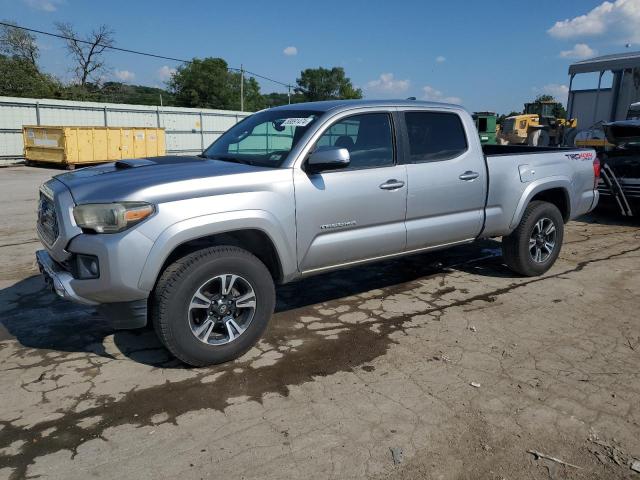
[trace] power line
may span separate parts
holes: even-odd
[[[0,22],[0,25],[7,27],[14,28],[30,32],[62,39],[69,40],[84,44],[93,45],[93,42],[63,35],[20,26],[2,22]],[[184,63],[192,63],[192,61],[188,60],[165,56],[129,49],[106,45],[99,43],[95,45],[117,51],[139,55],[161,59],[174,61]],[[285,83],[266,76],[261,75],[238,68],[228,67],[228,70],[238,72],[243,72],[255,77],[263,79],[290,88],[294,87],[291,84]]]

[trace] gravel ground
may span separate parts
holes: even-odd
[[[542,278],[517,278],[501,264],[498,241],[485,241],[465,247],[327,274],[279,288],[277,312],[264,339],[244,357],[227,365],[198,369],[187,368],[168,355],[150,330],[115,331],[92,309],[63,302],[47,291],[35,268],[33,252],[39,247],[34,230],[37,186],[57,171],[38,168],[14,167],[0,169],[0,264],[0,479],[207,478],[279,479],[287,478],[490,479],[569,479],[640,478],[629,465],[640,456],[640,227],[608,213],[586,217],[567,225],[564,249],[555,267]],[[536,456],[532,451],[553,457],[573,466]]]

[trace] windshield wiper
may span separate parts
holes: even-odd
[[[252,161],[245,159],[237,157],[220,155],[207,156],[203,154],[202,155],[203,157],[208,159],[224,161],[243,164],[255,166],[255,165]]]

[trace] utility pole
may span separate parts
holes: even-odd
[[[162,95],[160,92],[159,96],[160,102],[160,106],[163,106],[163,102]]]
[[[241,63],[240,74],[240,110],[244,112],[244,71],[243,66]]]
[[[288,85],[288,103],[291,104],[291,85]]]

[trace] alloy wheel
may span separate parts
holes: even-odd
[[[253,286],[243,277],[233,274],[223,274],[214,277],[205,282],[193,295],[188,308],[188,320],[191,331],[198,340],[209,345],[222,345],[234,341],[244,333],[252,321],[256,311],[256,296]]]
[[[556,246],[556,227],[554,223],[551,219],[545,217],[538,220],[534,226],[529,241],[529,253],[533,261],[537,263],[544,263],[550,257]]]

